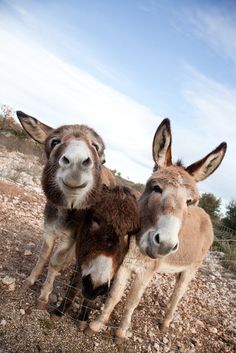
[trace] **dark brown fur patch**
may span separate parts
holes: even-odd
[[[77,239],[76,254],[79,267],[83,263],[88,263],[94,258],[99,255],[104,255],[112,257],[113,261],[114,271],[116,271],[121,263],[128,249],[128,244],[126,240],[126,234],[136,233],[139,229],[139,215],[137,202],[132,193],[127,187],[117,187],[112,189],[104,188],[101,192],[100,199],[92,209],[88,210],[84,218],[83,222],[81,222],[77,230]],[[94,220],[99,225],[95,231],[92,226]]]

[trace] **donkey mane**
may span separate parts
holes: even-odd
[[[185,169],[184,163],[183,163],[182,159],[178,159],[175,164],[177,166],[181,167]]]

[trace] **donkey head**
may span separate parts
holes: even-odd
[[[155,258],[167,255],[177,251],[179,244],[179,234],[183,220],[183,216],[188,213],[188,207],[192,207],[198,204],[199,197],[196,182],[203,180],[215,171],[223,159],[226,151],[226,143],[221,144],[204,158],[185,168],[180,163],[172,164],[171,143],[172,139],[171,136],[170,121],[165,118],[158,128],[154,137],[153,144],[154,173],[148,180],[139,201],[141,229],[137,237],[140,249],[142,253],[151,257]]]
[[[128,235],[135,233],[139,230],[139,218],[137,202],[133,194],[128,188],[115,186],[112,190],[104,187],[101,193],[101,197],[94,207],[87,212],[87,219],[85,219],[84,226],[78,231],[76,253],[78,264],[80,268],[82,280],[82,293],[87,299],[94,300],[96,296],[104,293],[109,289],[110,283],[122,262],[125,255],[128,249]]]
[[[47,158],[47,162],[44,168],[42,179],[42,186],[48,200],[57,206],[61,206],[67,208],[84,208],[88,207],[93,203],[94,193],[100,181],[100,170],[101,164],[105,162],[104,155],[104,143],[101,137],[92,129],[84,125],[65,125],[58,128],[54,129],[44,124],[38,120],[18,110],[17,115],[23,127],[30,136],[36,141],[44,145]]]

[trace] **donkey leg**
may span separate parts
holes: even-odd
[[[43,309],[45,308],[48,301],[48,298],[53,289],[53,285],[55,278],[60,272],[64,266],[69,256],[71,251],[75,249],[73,247],[75,240],[73,237],[68,235],[66,239],[64,241],[59,247],[55,253],[51,258],[49,265],[47,276],[42,288],[38,301],[38,307],[39,309]]]
[[[110,290],[108,296],[101,314],[99,315],[97,319],[93,321],[89,324],[89,328],[86,330],[86,334],[91,334],[99,331],[104,328],[109,319],[110,316],[113,310],[116,305],[120,300],[122,296],[126,286],[126,284],[131,274],[129,270],[124,266],[121,265],[121,266],[116,275],[114,281]]]
[[[50,233],[45,231],[44,234],[44,239],[38,260],[35,266],[31,272],[30,276],[27,277],[25,281],[25,286],[26,288],[32,286],[36,281],[39,276],[42,272],[44,267],[50,256],[53,249],[54,244],[56,237],[54,233]]]
[[[189,269],[182,272],[177,276],[176,281],[175,287],[169,303],[167,309],[165,317],[163,322],[161,326],[161,331],[163,332],[167,332],[171,321],[172,321],[174,313],[176,309],[179,302],[183,296],[187,289],[188,285],[193,277],[196,271],[196,270],[191,269],[190,271]]]
[[[121,321],[118,328],[115,333],[116,337],[116,343],[122,343],[127,337],[127,332],[130,326],[132,316],[133,312],[138,305],[143,294],[145,290],[153,276],[154,272],[155,271],[145,271],[145,272],[137,274],[133,284],[128,294],[124,311]]]

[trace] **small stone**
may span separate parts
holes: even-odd
[[[165,344],[169,343],[169,341],[165,336],[163,339],[163,343]]]
[[[197,321],[196,319],[195,324],[199,326],[204,327],[204,323],[202,321],[198,320]]]
[[[148,335],[152,340],[155,336],[154,333],[151,331],[150,332],[149,330]]]
[[[8,276],[6,276],[2,279],[2,283],[9,286],[10,285],[16,281],[16,279],[12,277]]]
[[[25,310],[24,309],[20,309],[20,313],[21,315],[25,315]]]
[[[11,283],[8,287],[8,291],[12,291],[10,292],[15,291],[15,282]]]
[[[32,254],[33,253],[29,250],[25,250],[24,255],[25,256],[31,256]]]
[[[216,334],[218,332],[217,328],[213,327],[210,327],[208,328],[209,332],[210,332],[214,334]]]
[[[2,319],[0,324],[2,325],[0,326],[5,326],[7,322],[5,319]]]
[[[30,247],[34,247],[35,245],[35,243],[31,242],[30,241],[27,245]]]
[[[157,351],[155,352],[159,352],[159,344],[158,343],[154,343],[154,349]]]

